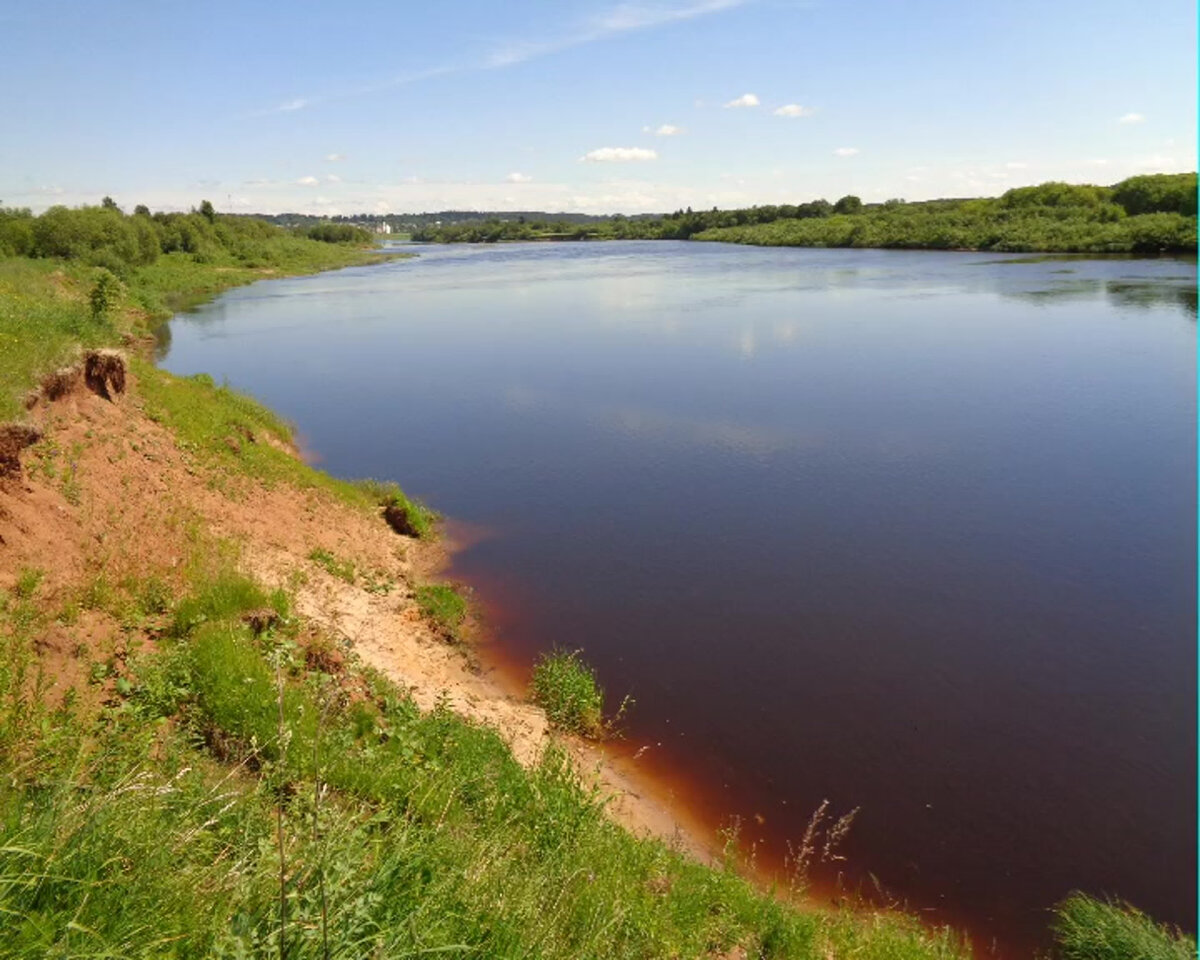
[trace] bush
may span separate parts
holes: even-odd
[[[121,282],[113,272],[108,269],[102,267],[97,274],[96,280],[89,294],[89,305],[93,320],[103,321],[120,298],[123,288]]]
[[[557,650],[541,656],[534,667],[531,683],[532,700],[543,708],[554,726],[589,737],[600,737],[605,731],[603,716],[604,694],[597,682],[594,670],[581,660],[578,651],[566,652]]]

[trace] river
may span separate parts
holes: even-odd
[[[227,379],[293,420],[324,468],[339,476],[391,478],[478,534],[453,571],[473,587],[496,630],[496,656],[520,674],[542,649],[582,647],[614,703],[632,695],[626,743],[713,828],[739,818],[741,840],[768,869],[777,867],[824,799],[835,816],[859,809],[839,854],[813,869],[820,890],[892,901],[969,930],[980,955],[1018,956],[1046,941],[1047,908],[1073,889],[1120,896],[1159,918],[1196,929],[1196,261],[1085,259],[941,252],[769,249],[678,241],[413,247],[419,258],[240,288],[171,323],[166,368]]]

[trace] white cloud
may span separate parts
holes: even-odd
[[[842,157],[852,157],[858,155],[860,151],[855,147],[838,147],[833,152],[835,156]]]
[[[309,101],[305,98],[296,98],[280,104],[277,108],[278,112],[292,112],[302,109],[308,105]]]
[[[1130,112],[1118,118],[1117,123],[1125,125],[1138,124],[1145,122],[1145,116],[1136,112]]]
[[[533,181],[533,177],[519,172],[512,172],[505,178],[505,182],[517,184],[529,183]]]
[[[345,155],[337,152],[328,154],[325,158],[327,162],[339,162],[346,159]]]
[[[337,183],[341,183],[342,181],[341,177],[335,174],[327,174],[324,179],[328,183],[336,184]]]
[[[319,184],[319,180],[314,176],[309,175],[296,180],[296,185],[307,186],[316,186]]]
[[[810,116],[815,112],[813,108],[804,106],[797,104],[787,104],[776,109],[773,113],[777,116],[793,118],[798,118]]]
[[[658,156],[656,150],[634,147],[606,147],[593,150],[581,157],[580,161],[593,162],[632,162],[656,160]]]
[[[751,93],[747,93],[724,104],[726,108],[748,108],[760,106],[760,101],[756,94]]]
[[[643,133],[651,133],[656,136],[665,137],[681,135],[685,132],[684,128],[671,124],[662,124],[656,128],[649,126],[643,126]]]
[[[1021,161],[1010,161],[1003,164],[1007,170],[1024,170],[1029,168],[1029,164]]]

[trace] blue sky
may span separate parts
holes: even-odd
[[[631,3],[557,0],[402,2],[184,3],[167,0],[0,4],[0,82],[7,93],[0,119],[0,202],[39,209],[112,197],[127,207],[188,208],[203,198],[232,211],[398,212],[460,208],[629,212],[786,202],[856,193],[868,200],[984,195],[1047,179],[1110,183],[1135,173],[1196,169],[1196,14],[1193,0],[1039,0],[649,0]]]

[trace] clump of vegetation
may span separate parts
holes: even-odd
[[[1197,948],[1194,938],[1156,922],[1132,906],[1113,901],[1101,901],[1076,892],[1057,906],[1053,923],[1058,956],[1063,960],[1195,960]]]
[[[89,302],[92,318],[96,321],[103,321],[120,297],[122,285],[115,275],[109,270],[103,267],[98,270],[95,282],[89,294]]]
[[[440,515],[416,499],[409,498],[396,483],[365,479],[356,482],[355,486],[382,508],[384,519],[398,534],[424,540],[433,539]]]
[[[367,231],[349,224],[322,223],[311,227],[305,232],[305,236],[311,239],[327,243],[356,244],[362,245],[371,242],[371,236]]]
[[[452,584],[438,583],[417,586],[414,590],[414,597],[423,614],[429,619],[450,639],[455,640],[459,639],[461,629],[467,618],[467,601],[458,587]]]
[[[339,558],[331,552],[323,548],[315,548],[309,553],[308,558],[334,577],[350,584],[356,583],[357,571],[354,563],[347,559]]]
[[[603,716],[604,694],[597,681],[594,670],[582,660],[579,652],[556,650],[542,655],[535,664],[531,680],[531,692],[533,701],[542,707],[551,723],[557,727],[587,737],[599,738],[606,732],[606,724]]]

